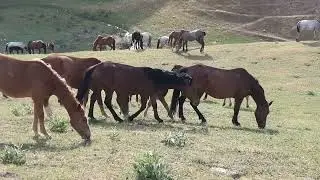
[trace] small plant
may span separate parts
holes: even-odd
[[[5,146],[4,150],[1,155],[1,159],[3,164],[9,164],[22,165],[26,163],[26,158],[25,151],[20,148],[23,146],[19,146],[14,145],[10,146]]]
[[[144,154],[143,155],[143,156],[137,159],[134,165],[134,169],[136,173],[136,179],[139,180],[171,180],[173,179],[169,173],[169,171],[167,165],[163,163],[158,155],[152,152],[148,152]]]
[[[119,137],[119,133],[116,128],[117,127],[113,127],[112,130],[112,132],[109,136],[112,141],[120,141]]]
[[[17,105],[16,105],[11,108],[11,112],[16,116],[22,116],[29,115],[33,113],[33,111],[30,105],[25,103]]]
[[[187,138],[184,132],[180,131],[172,133],[171,133],[167,136],[163,142],[166,144],[164,145],[171,146],[184,147],[186,143]]]
[[[312,91],[308,91],[307,94],[307,95],[312,96],[316,96],[316,93]]]
[[[55,116],[54,118],[53,116],[50,122],[50,129],[52,132],[63,133],[67,131],[68,123],[69,122],[60,116]]]

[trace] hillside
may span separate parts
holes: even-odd
[[[67,0],[69,1],[59,0],[54,1],[46,0],[39,1],[33,0],[10,0],[0,4],[0,39],[1,49],[7,41],[28,41],[32,39],[42,39],[45,41],[54,41],[57,45],[58,51],[69,51],[86,50],[91,49],[91,45],[97,34],[113,34],[121,32],[115,26],[131,31],[136,30],[148,31],[152,33],[155,39],[160,35],[168,34],[172,30],[183,28],[188,29],[201,28],[206,30],[208,35],[205,40],[209,43],[229,43],[250,42],[262,40],[277,40],[281,41],[293,39],[295,35],[292,29],[297,21],[304,18],[314,18],[319,15],[320,9],[318,0],[293,0],[289,1],[269,0],[241,0],[235,1],[213,0],[191,0],[187,1],[177,0]]]

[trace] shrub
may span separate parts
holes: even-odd
[[[112,130],[112,132],[109,136],[112,141],[120,141],[119,134],[119,133],[116,128],[117,127],[113,127]]]
[[[180,131],[172,133],[171,133],[167,136],[163,142],[166,144],[164,145],[171,146],[184,147],[186,143],[187,138],[184,132]]]
[[[136,174],[136,179],[139,180],[170,180],[174,179],[170,176],[167,165],[163,163],[158,155],[152,152],[148,152],[148,153],[143,154],[143,156],[137,159],[134,165],[134,167]]]
[[[16,116],[22,116],[29,115],[33,113],[33,111],[30,105],[25,103],[21,104],[15,105],[12,107],[11,108],[11,112]]]
[[[68,123],[68,121],[60,116],[55,116],[54,118],[53,116],[50,122],[50,129],[52,132],[63,133],[67,131]]]
[[[3,153],[2,151],[1,159],[3,164],[9,164],[22,165],[26,163],[26,158],[25,151],[21,149],[21,146],[11,145],[13,146],[5,146]]]

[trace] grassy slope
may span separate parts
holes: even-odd
[[[158,0],[149,1],[143,0],[124,0],[118,1],[114,0],[96,1],[81,0],[81,1],[74,0],[66,1],[58,0],[53,2],[48,0],[37,1],[31,0],[26,2],[22,0],[14,0],[5,2],[0,5],[0,17],[1,29],[0,36],[1,50],[7,41],[22,41],[26,42],[33,39],[42,39],[45,41],[53,41],[57,44],[57,48],[59,52],[86,50],[91,49],[91,44],[98,34],[113,34],[118,31],[112,27],[105,26],[110,24],[122,27],[131,31],[137,29],[151,32],[154,36],[154,39],[173,30],[183,28],[189,29],[196,28],[205,28],[208,32],[207,42],[217,41],[219,43],[251,42],[258,40],[253,38],[247,38],[243,36],[225,32],[219,26],[213,25],[213,21],[204,21],[202,16],[192,15],[183,11],[189,5],[181,6],[182,1]]]
[[[199,108],[207,118],[209,125],[207,129],[198,125],[199,121],[196,115],[187,103],[185,109],[188,124],[182,124],[178,121],[172,124],[165,115],[164,109],[160,105],[161,117],[165,119],[164,125],[158,125],[149,111],[149,115],[144,121],[141,114],[132,124],[117,124],[112,118],[105,120],[99,116],[100,122],[92,124],[93,142],[90,147],[76,147],[80,140],[79,136],[70,129],[66,134],[56,134],[52,133],[53,139],[44,144],[38,144],[30,138],[34,135],[31,130],[32,114],[25,117],[16,117],[7,109],[23,102],[31,104],[31,100],[0,100],[0,113],[1,143],[6,144],[14,143],[23,144],[27,151],[27,164],[20,167],[12,165],[0,165],[0,172],[13,172],[26,179],[124,179],[128,177],[133,180],[133,168],[132,164],[138,155],[149,150],[156,150],[170,166],[176,179],[208,179],[229,178],[215,174],[211,167],[222,167],[244,173],[244,178],[265,179],[294,179],[306,177],[319,178],[319,167],[320,157],[318,153],[320,149],[319,132],[320,125],[318,121],[320,100],[319,77],[319,48],[296,43],[251,43],[249,44],[219,45],[206,47],[206,54],[200,54],[197,50],[184,54],[178,55],[167,49],[161,50],[147,50],[141,53],[131,51],[97,52],[88,51],[67,53],[76,56],[94,56],[102,59],[116,61],[138,66],[148,65],[154,67],[169,69],[175,64],[191,65],[197,63],[202,63],[223,68],[244,67],[257,78],[264,88],[268,100],[274,100],[265,131],[258,130],[253,114],[254,102],[250,99],[250,110],[243,108],[239,115],[242,128],[234,128],[231,123],[232,112],[231,108],[221,106],[222,100],[210,99],[200,104]],[[170,131],[182,130],[186,132],[188,139],[186,147],[179,149],[167,147],[160,142]],[[52,97],[51,102],[54,106],[54,113],[66,115],[64,109],[58,105],[56,99]],[[42,55],[21,55],[16,57],[27,60]],[[115,141],[110,138],[115,130],[119,135],[119,141]],[[136,105],[131,107],[131,112],[137,109]],[[96,109],[97,118],[101,113]],[[308,95],[311,91],[316,95]],[[171,92],[167,99],[171,98]]]

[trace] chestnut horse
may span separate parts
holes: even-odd
[[[135,49],[139,49],[139,46],[142,50],[143,48],[143,36],[140,32],[136,31],[133,33],[132,34],[132,41],[134,48]]]
[[[116,121],[120,122],[124,121],[116,114],[111,104],[112,100],[112,95],[114,91],[117,93],[117,102],[125,119],[131,121],[141,113],[145,109],[149,97],[151,98],[152,106],[154,110],[154,118],[160,122],[164,122],[160,118],[157,111],[157,102],[156,104],[157,93],[165,89],[171,88],[182,89],[189,85],[190,85],[192,78],[185,73],[175,73],[147,67],[135,67],[123,64],[108,62],[103,62],[89,68],[86,73],[82,84],[77,93],[77,99],[81,102],[84,96],[89,89],[90,88],[96,96],[101,96],[100,91],[104,90],[106,94],[105,103]],[[139,94],[141,97],[141,107],[137,112],[130,116],[129,115],[129,106],[128,108],[129,96],[133,94]]]
[[[67,84],[73,88],[77,89],[79,88],[85,72],[87,68],[88,68],[101,62],[101,61],[95,58],[80,58],[69,56],[53,54],[42,59],[45,63],[50,64],[55,71],[66,80]],[[105,117],[109,117],[104,110],[103,105],[102,99],[98,99],[98,102],[101,112]],[[48,103],[49,99],[47,99],[45,103],[45,111],[46,109],[48,115],[52,114]],[[85,98],[84,105],[86,105],[88,94],[86,94]],[[93,113],[92,116],[88,116],[93,118]]]
[[[87,118],[85,117],[84,110],[78,101],[74,97],[68,86],[62,78],[49,66],[40,60],[27,61],[23,61],[10,57],[4,55],[0,55],[0,91],[6,95],[11,97],[18,98],[31,97],[34,104],[34,116],[33,129],[35,137],[39,137],[38,128],[38,124],[40,124],[40,132],[47,137],[50,138],[50,136],[47,132],[44,125],[44,115],[43,108],[45,100],[49,98],[52,95],[56,95],[59,99],[61,103],[66,109],[69,115],[71,125],[80,135],[84,139],[86,143],[89,143],[91,134],[88,124]]]
[[[113,50],[115,50],[115,40],[114,38],[110,36],[104,37],[100,35],[99,34],[93,44],[93,51],[96,51],[97,46],[99,46],[100,51],[102,50],[103,46],[107,45]]]
[[[33,41],[29,41],[27,47],[27,49],[30,55],[32,51],[32,54],[34,54],[34,49],[38,49],[40,55],[41,51],[41,49],[43,49],[45,54],[46,54],[46,47],[47,49],[46,43],[45,43],[41,40],[37,40]]]
[[[188,73],[193,78],[192,85],[187,88],[183,92],[180,97],[180,90],[174,90],[170,110],[173,115],[176,110],[177,104],[179,101],[179,116],[183,122],[185,119],[183,112],[183,105],[186,98],[190,99],[190,103],[193,108],[196,112],[198,116],[202,121],[202,123],[206,123],[206,120],[202,114],[197,107],[200,103],[200,99],[204,92],[208,93],[212,97],[220,99],[225,98],[235,98],[234,114],[232,119],[232,123],[236,126],[240,126],[240,123],[238,121],[238,115],[241,104],[244,98],[249,95],[253,98],[257,106],[255,113],[256,121],[259,128],[265,128],[266,124],[267,115],[269,114],[269,107],[273,102],[268,103],[265,98],[264,90],[256,79],[244,69],[240,68],[232,69],[230,70],[220,69],[204,65],[197,64],[189,67],[185,67],[178,70],[179,72],[183,72]]]

